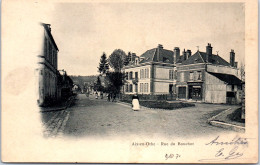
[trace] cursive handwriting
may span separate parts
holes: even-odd
[[[224,148],[222,148],[216,152],[215,157],[216,158],[208,159],[202,159],[198,161],[205,162],[207,161],[208,162],[220,161],[224,161],[238,158],[242,156],[243,156],[243,152],[238,150],[239,147],[238,146],[234,146],[231,150],[228,150]]]
[[[175,158],[176,159],[180,158],[182,156],[179,154],[166,154],[165,156],[165,160],[171,159]]]
[[[208,143],[205,144],[208,145],[248,145],[248,138],[242,138],[238,136],[237,136],[230,141],[221,141],[219,140],[219,136],[217,136],[217,137]]]

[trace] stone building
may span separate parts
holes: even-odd
[[[132,94],[136,92],[139,94],[153,95],[168,94],[174,95],[176,99],[199,101],[211,103],[231,103],[233,104],[241,102],[241,81],[238,77],[237,61],[235,63],[235,54],[234,50],[231,50],[230,55],[230,62],[228,62],[218,55],[213,54],[211,44],[206,45],[206,52],[198,51],[192,55],[191,50],[183,50],[182,55],[180,54],[180,50],[177,46],[172,50],[165,50],[159,43],[158,47],[148,50],[139,57],[132,53],[129,57],[130,63],[122,69],[126,76],[126,82],[123,88],[123,93],[128,94]]]
[[[197,52],[183,61],[177,65],[177,81],[176,85],[177,91],[177,99],[181,99],[190,100],[200,101],[210,103],[231,103],[233,104],[242,102],[240,97],[241,93],[241,81],[238,77],[238,73],[237,64],[235,61],[235,54],[234,50],[231,50],[230,55],[230,62],[228,62],[219,56],[212,53],[212,48],[210,43],[206,47],[206,52],[197,51]]]
[[[38,99],[37,101],[40,106],[47,105],[54,101],[56,101],[60,96],[58,95],[57,88],[57,83],[58,79],[57,77],[59,73],[58,74],[57,65],[57,60],[58,52],[59,50],[51,33],[51,31],[50,24],[45,24],[43,23],[41,24],[42,28],[42,39],[43,41],[41,54],[37,56],[39,60],[38,63],[38,70],[37,68],[39,81],[38,92]]]
[[[171,50],[164,49],[162,45],[159,44],[157,48],[150,49],[143,53],[139,58],[136,54],[132,53],[130,57],[130,61],[128,65],[123,68],[123,72],[125,73],[126,77],[126,83],[123,88],[123,92],[126,94],[132,94],[136,92],[140,94],[151,94],[153,95],[174,93],[176,92],[175,88],[176,80],[176,68],[175,64],[176,59],[174,55],[174,51],[178,51],[180,50],[177,48],[173,51]]]

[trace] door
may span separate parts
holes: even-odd
[[[201,86],[193,86],[192,91],[192,99],[195,100],[201,100],[202,98],[202,93]]]
[[[185,98],[186,100],[186,87],[179,87],[178,90],[179,88],[178,93],[178,98]]]

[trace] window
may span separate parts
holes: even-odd
[[[181,72],[180,75],[180,82],[184,82],[184,72]]]
[[[189,80],[194,80],[194,73],[192,72],[190,72],[190,75]]]
[[[129,77],[130,75],[129,79],[132,80],[133,78],[133,72],[130,72],[130,73]]]
[[[164,57],[163,58],[163,62],[167,62],[166,63],[170,62],[170,60],[168,58]]]
[[[145,69],[141,69],[140,72],[140,79],[147,78],[149,78],[149,69],[147,68]]]
[[[131,83],[129,86],[129,92],[133,92],[133,87]]]
[[[143,92],[143,83],[140,83],[140,92]]]
[[[128,92],[128,84],[126,84],[125,87],[125,92]]]
[[[174,78],[176,81],[177,77],[177,70],[175,70],[174,73]]]
[[[138,79],[138,72],[135,72],[135,79]]]
[[[148,83],[145,83],[143,87],[143,89],[144,87],[143,92],[148,92]]]
[[[125,76],[127,81],[128,79],[128,72],[124,73],[127,74]]]
[[[173,84],[169,84],[169,93],[173,93]]]
[[[174,79],[174,70],[169,70],[169,78],[170,80]]]
[[[198,71],[197,73],[198,75],[198,79],[196,80],[202,80],[202,75],[201,71]]]
[[[135,85],[135,92],[138,92],[138,85]]]
[[[149,69],[146,69],[146,77],[144,78],[149,78]]]

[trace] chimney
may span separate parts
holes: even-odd
[[[186,59],[188,59],[191,55],[191,50],[187,50],[186,55]]]
[[[159,44],[158,43],[157,52],[157,61],[160,61],[160,49],[163,49],[163,45]]]
[[[131,57],[131,61],[135,61],[136,55],[135,53],[132,53]]]
[[[183,57],[183,61],[184,60],[188,59],[186,57],[186,52],[184,48],[184,51],[182,53]]]
[[[176,64],[180,56],[180,51],[179,47],[175,47],[174,50],[174,56],[173,59],[174,57],[173,61],[175,65]]]
[[[231,49],[230,56],[230,65],[233,67],[235,67],[235,53],[233,49]]]
[[[210,43],[208,43],[208,45],[206,47],[207,61],[207,62],[211,62],[212,60],[212,48]]]

